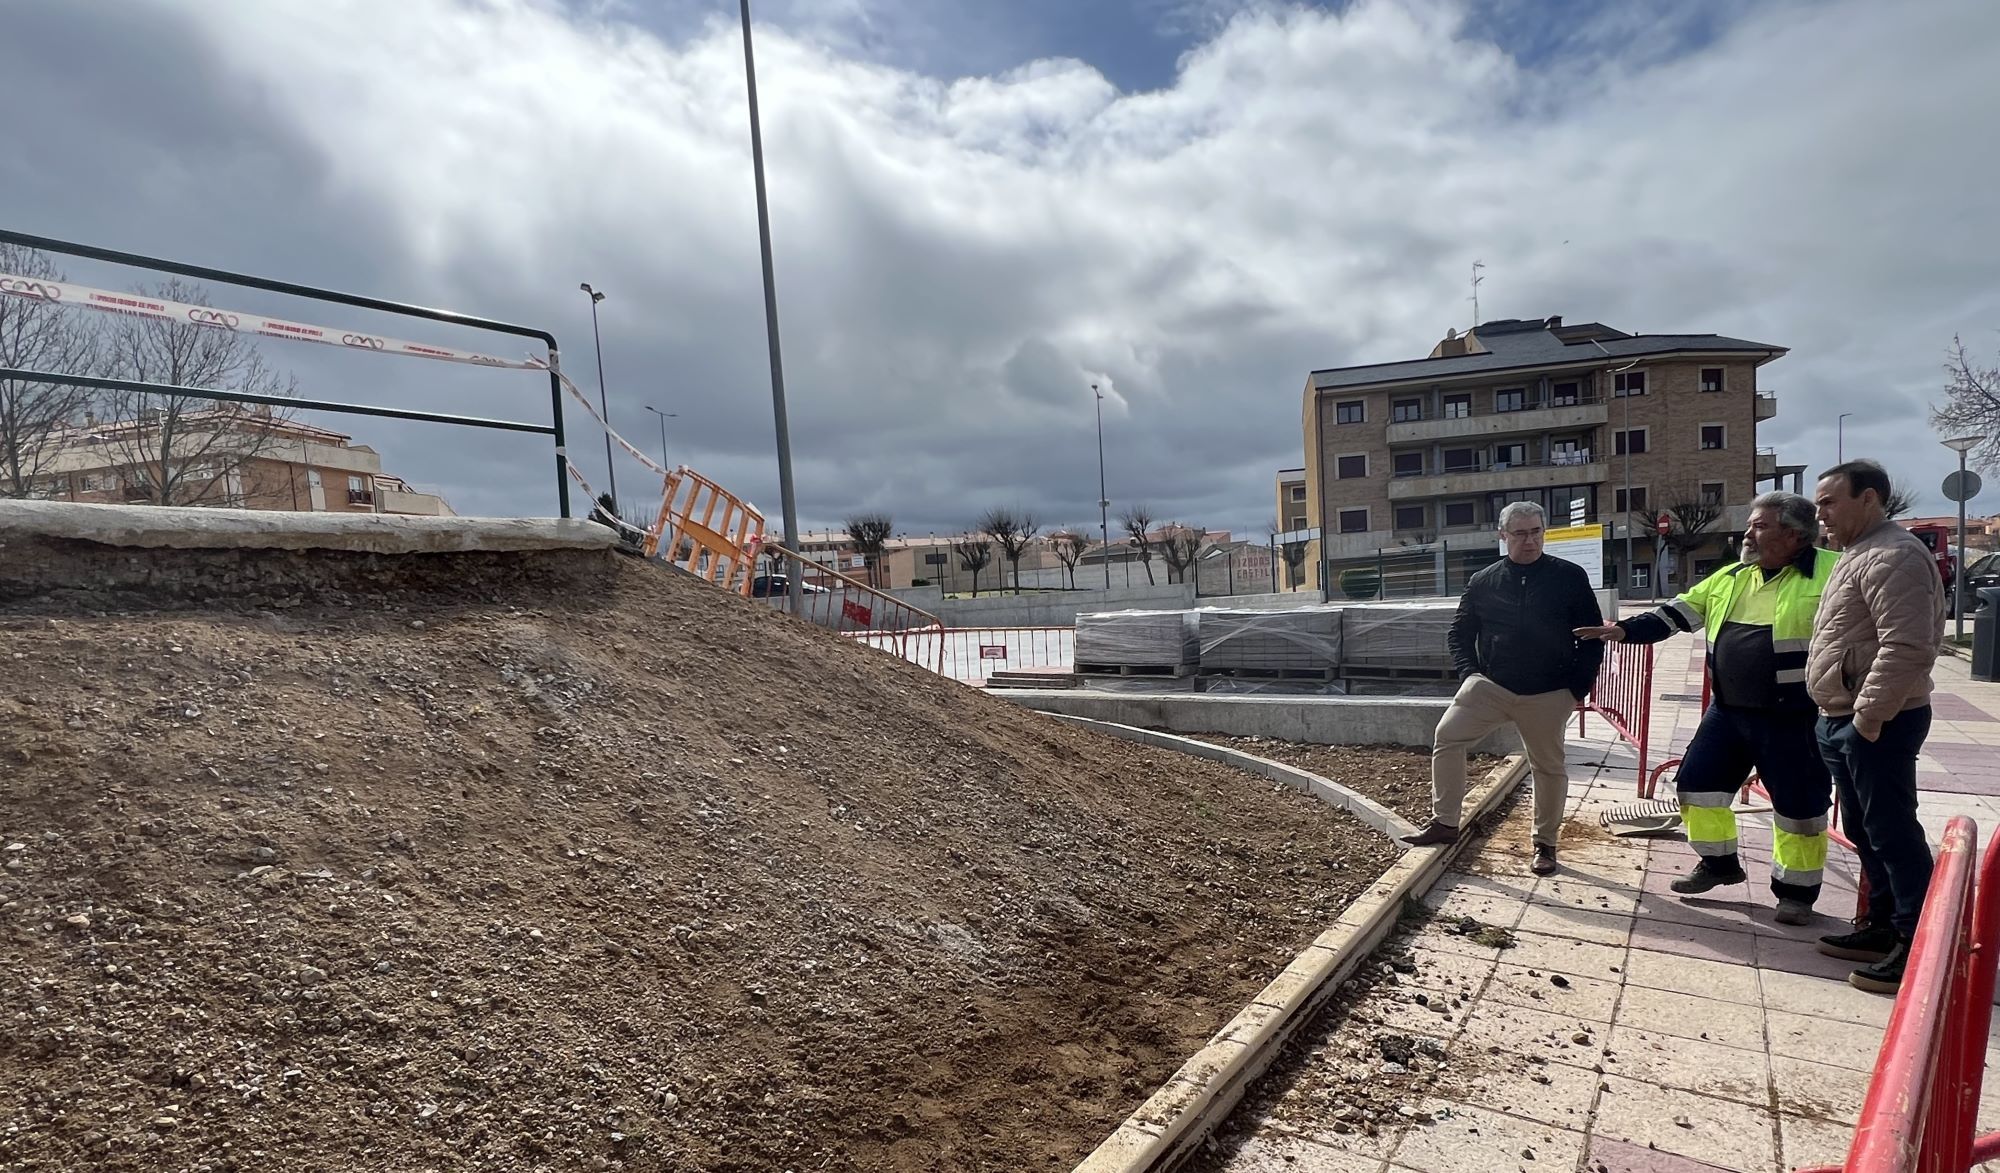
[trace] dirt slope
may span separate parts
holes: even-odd
[[[1095,1144],[1383,867],[1384,843],[1345,817],[1237,772],[1084,734],[684,580],[608,557],[160,555],[136,578],[141,594],[77,593],[0,601],[0,1167],[28,1169],[322,1169],[999,1170],[1066,1168]],[[95,549],[58,549],[88,584]]]

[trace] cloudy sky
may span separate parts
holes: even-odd
[[[1485,262],[1481,315],[1601,320],[1629,331],[1723,332],[1791,347],[1763,376],[1782,404],[1759,438],[1788,463],[1830,463],[1842,411],[1849,454],[1879,455],[1937,511],[1949,459],[1924,420],[1953,334],[2000,358],[1999,201],[2000,3],[1973,0],[1366,0],[1321,4],[1223,0],[763,0],[757,47],[800,513],[810,526],[881,508],[909,532],[958,528],[992,505],[1024,506],[1047,523],[1094,522],[1097,468],[1090,383],[1103,384],[1110,497],[1188,522],[1253,531],[1271,514],[1273,470],[1301,463],[1299,395],[1309,369],[1422,356],[1447,327],[1469,325],[1468,267]],[[649,450],[668,411],[667,452],[778,512],[771,411],[736,5],[723,0],[1,0],[0,70],[16,97],[0,116],[0,225],[545,326],[562,339],[567,369],[596,386],[583,280],[603,288],[604,360],[615,421]],[[350,418],[339,425],[383,451],[388,470],[444,493],[464,513],[549,513],[555,504],[549,448],[528,438]],[[270,343],[310,396],[546,419],[547,383],[532,376]],[[514,354],[513,343],[298,301],[216,288],[215,304]],[[128,287],[149,274],[65,261],[73,279]],[[602,449],[591,434],[573,442],[586,476],[603,483]],[[618,466],[622,496],[649,497],[638,464]]]

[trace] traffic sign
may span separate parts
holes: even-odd
[[[1968,470],[1959,470],[1948,474],[1943,483],[1942,490],[1946,499],[1955,502],[1967,501],[1975,497],[1982,491],[1983,483],[1978,473]]]
[[[1671,522],[1670,515],[1661,514],[1656,523],[1656,532],[1660,535],[1664,536],[1670,534]]]

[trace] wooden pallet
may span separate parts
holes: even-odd
[[[1199,672],[1204,677],[1255,680],[1331,681],[1341,674],[1335,667],[1295,668],[1216,667],[1203,665]]]
[[[1405,679],[1439,680],[1450,679],[1457,675],[1456,670],[1449,667],[1417,666],[1386,664],[1366,664],[1342,663],[1338,675],[1351,678],[1384,680]]]
[[[1147,677],[1176,678],[1192,675],[1196,666],[1189,664],[1163,665],[1119,665],[1077,664],[1073,672],[1078,677],[1091,676]]]

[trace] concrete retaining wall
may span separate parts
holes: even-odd
[[[1134,694],[1080,690],[1007,690],[993,693],[1037,711],[1181,733],[1274,738],[1287,741],[1331,745],[1389,744],[1416,748],[1430,748],[1436,726],[1449,702],[1442,698],[1253,697],[1182,694]],[[1520,751],[1519,737],[1509,729],[1491,735],[1473,748],[1478,753],[1506,754]]]

